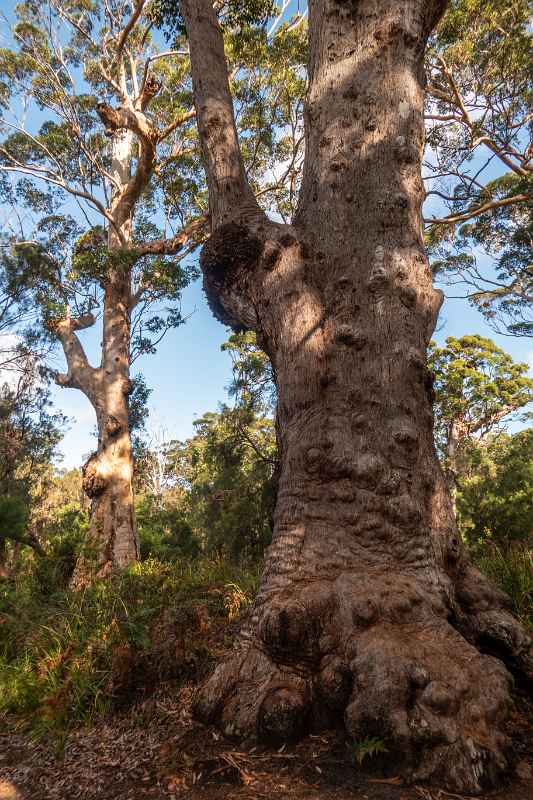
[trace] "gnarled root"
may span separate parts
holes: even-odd
[[[259,607],[255,638],[244,642],[231,659],[219,666],[197,695],[195,708],[198,718],[219,725],[226,735],[277,742],[299,738],[309,730],[343,722],[352,738],[382,737],[387,745],[387,762],[409,780],[428,781],[458,792],[476,793],[495,785],[510,766],[508,742],[501,730],[510,706],[511,677],[501,662],[490,655],[483,655],[446,620],[450,610],[414,578],[379,574],[362,576],[341,575],[334,581],[302,582],[266,601]]]
[[[456,583],[457,605],[456,609],[457,627],[466,638],[482,651],[494,655],[503,660],[512,671],[527,681],[533,681],[533,649],[531,639],[525,630],[510,613],[510,602],[507,596],[491,584],[477,569],[467,562]]]

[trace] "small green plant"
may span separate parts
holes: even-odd
[[[376,737],[367,737],[363,739],[355,741],[354,746],[354,756],[359,766],[361,766],[365,758],[369,757],[370,758],[382,753],[388,752],[388,750],[383,739]]]
[[[478,547],[475,560],[480,569],[500,587],[511,599],[513,611],[524,625],[533,625],[533,552],[530,547],[517,543],[506,551],[491,542],[485,542],[483,547]]]

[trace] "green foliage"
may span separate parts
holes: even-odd
[[[466,440],[485,436],[513,413],[522,408],[533,398],[533,380],[527,376],[528,364],[517,363],[491,340],[478,335],[468,335],[460,338],[448,337],[443,348],[432,343],[429,358],[429,366],[435,376],[435,435],[438,448],[444,458],[449,457],[448,447],[455,436],[457,445]]]
[[[428,241],[432,258],[432,268],[435,276],[451,284],[463,281],[466,285],[469,299],[497,332],[529,336],[533,335],[533,322],[530,317],[531,298],[533,290],[533,277],[531,260],[533,229],[533,202],[520,202],[513,204],[505,205],[478,216],[455,229],[443,227],[439,230],[432,229]],[[471,196],[470,201],[476,205],[492,201],[506,201],[516,196],[533,196],[533,184],[531,178],[507,174],[490,182],[475,196]],[[480,249],[493,265],[494,273],[484,278],[478,264]]]
[[[274,409],[276,400],[276,393],[271,363],[267,355],[258,347],[254,331],[232,334],[227,342],[222,345],[221,350],[229,353],[232,360],[233,379],[231,384],[228,388],[230,396],[234,397],[238,406],[263,414],[270,412]]]
[[[464,538],[476,553],[492,542],[507,550],[513,542],[533,540],[533,518],[531,502],[533,495],[533,428],[508,436],[502,429],[508,421],[529,403],[533,395],[533,380],[527,376],[528,365],[517,363],[491,340],[476,334],[458,338],[448,337],[443,348],[432,344],[429,359],[429,366],[435,377],[435,437],[438,450],[456,497],[458,524]]]
[[[3,201],[17,210],[17,228],[8,221],[3,254],[4,269],[10,273],[9,294],[23,296],[43,328],[53,340],[53,322],[68,313],[75,318],[103,305],[103,291],[113,276],[121,272],[129,279],[136,302],[132,320],[132,357],[153,352],[166,331],[183,323],[180,308],[181,291],[198,273],[193,266],[180,263],[189,250],[166,257],[139,253],[135,245],[151,239],[164,239],[167,231],[153,222],[164,219],[171,231],[204,213],[202,177],[198,158],[191,163],[191,147],[185,146],[188,138],[196,139],[192,122],[169,134],[159,146],[159,168],[164,171],[170,158],[173,173],[181,179],[177,192],[151,171],[133,205],[133,241],[119,253],[109,249],[108,235],[112,190],[110,182],[111,150],[97,111],[99,101],[109,105],[124,102],[117,82],[119,69],[113,47],[107,48],[128,22],[130,10],[127,4],[107,15],[101,2],[51,2],[45,21],[39,4],[27,0],[16,5],[9,46],[0,50],[0,101],[12,108],[23,107],[31,120],[45,118],[36,130],[23,131],[24,124],[2,126],[3,140],[0,144],[0,170]],[[191,108],[191,91],[184,83],[188,65],[167,59],[149,61],[158,51],[150,32],[151,24],[143,13],[130,33],[124,63],[127,90],[132,92],[142,77],[145,62],[155,82],[163,76],[165,85],[150,108],[150,119],[162,130]],[[135,179],[140,157],[139,143],[134,143],[129,171]],[[25,229],[21,238],[20,225],[23,218]],[[183,146],[188,155],[179,157]],[[70,199],[75,196],[80,210]]]
[[[222,21],[228,27],[234,27],[263,26],[273,14],[276,8],[274,0],[232,0],[224,5]],[[154,23],[163,30],[168,41],[174,41],[185,34],[185,27],[179,6],[174,0],[155,0],[151,3],[149,14]]]
[[[17,4],[10,46],[0,50],[0,102],[22,105],[46,120],[29,132],[6,125],[0,148],[0,187],[8,204],[28,211],[24,219],[34,228],[24,233],[25,244],[16,245],[21,231],[13,228],[5,258],[18,277],[10,286],[28,289],[46,327],[69,308],[73,317],[102,306],[102,291],[116,272],[129,273],[135,302],[132,317],[132,357],[153,352],[166,331],[183,323],[179,302],[183,288],[198,275],[197,267],[185,258],[205,239],[206,229],[198,225],[177,251],[162,255],[157,251],[141,254],[142,244],[167,239],[207,213],[208,202],[196,127],[190,114],[193,104],[188,58],[161,56],[153,25],[170,25],[176,36],[175,49],[183,49],[187,43],[180,26],[179,3],[148,2],[129,32],[126,50],[117,60],[114,46],[131,17],[128,3],[109,14],[103,2],[52,2],[45,21],[40,7],[31,0]],[[264,25],[275,9],[271,0],[238,0],[220,8],[233,80],[237,118],[248,173],[266,207],[288,212],[295,198],[296,163],[303,146],[297,120],[306,86],[301,74],[303,32],[282,30],[273,42],[267,42]],[[133,103],[145,77],[158,89],[149,101],[148,117],[158,135],[156,167],[150,167],[139,193],[134,192],[132,241],[118,253],[108,248],[109,212],[112,208],[110,146],[98,113],[100,103],[111,109],[124,105],[124,90]],[[135,133],[130,168],[133,184],[142,171],[140,144]],[[287,173],[293,184],[290,194],[273,173],[274,165],[288,162],[295,156]],[[81,213],[69,201],[69,195],[76,197]]]
[[[433,38],[428,60],[430,111],[426,140],[436,157],[426,161],[430,192],[446,207],[446,213],[438,216],[466,216],[466,220],[428,227],[428,240],[434,270],[445,283],[461,286],[472,304],[479,309],[495,330],[516,335],[531,335],[533,331],[530,309],[532,288],[531,255],[533,188],[530,171],[533,94],[531,87],[531,4],[526,0],[452,0]],[[469,218],[470,211],[481,208],[487,209]],[[510,202],[520,196],[520,202]]]
[[[218,414],[208,413],[195,422],[196,434],[186,442],[153,442],[140,448],[136,469],[137,509],[142,558],[153,556],[160,558],[196,557],[199,552],[239,561],[259,558],[271,536],[277,477],[277,454],[273,420],[266,415],[273,410],[275,392],[269,359],[257,346],[254,333],[233,334],[221,349],[229,352],[233,361],[233,381],[229,391],[236,397],[236,408],[222,407]]]
[[[146,432],[146,426],[149,415],[148,400],[153,390],[147,386],[144,376],[139,373],[131,379],[131,390],[128,396],[128,425],[131,438],[135,461],[142,460],[145,448],[144,439]]]
[[[458,520],[461,531],[470,545],[480,551],[491,542],[506,550],[515,542],[533,542],[533,515],[532,511],[533,485],[533,429],[529,428],[510,436],[503,433],[492,437],[484,444],[467,448],[463,455],[457,497]]]
[[[1,567],[5,568],[8,540],[16,541],[40,549],[39,541],[31,525],[31,514],[37,499],[36,487],[49,468],[50,461],[56,454],[56,449],[62,437],[62,428],[65,422],[64,416],[53,412],[48,391],[42,384],[30,359],[15,386],[11,388],[7,383],[0,387],[0,557]]]
[[[501,433],[491,435],[482,443],[471,442],[462,450],[457,490],[457,519],[460,530],[478,567],[495,582],[511,599],[513,611],[524,624],[533,624],[533,556],[531,547],[533,542],[533,429],[529,428],[512,435]]]
[[[185,443],[176,442],[169,445],[168,458],[170,472],[187,491],[188,520],[195,535],[205,552],[237,561],[260,557],[271,538],[271,519],[275,501],[277,460],[273,420],[256,416],[248,410],[223,408],[219,414],[208,413],[195,422],[196,435]]]
[[[232,609],[250,603],[257,587],[257,574],[206,561],[165,564],[150,559],[109,580],[97,582],[82,593],[58,592],[50,596],[41,594],[36,586],[24,576],[0,583],[0,711],[26,716],[37,733],[60,732],[79,721],[86,721],[112,708],[134,701],[138,693],[162,681],[202,676],[213,661],[212,647],[218,647],[210,629],[211,619],[222,632]],[[181,658],[177,648],[179,643],[184,651]]]
[[[263,208],[267,211],[281,216],[284,222],[291,222],[296,209],[304,155],[303,124],[303,102],[306,90],[307,34],[305,24],[292,29],[286,24],[279,27],[274,37],[268,38],[265,30],[255,28],[243,30],[239,28],[226,32],[226,48],[230,62],[242,65],[246,68],[237,72],[232,81],[231,87],[241,134],[240,143],[249,179]]]
[[[30,480],[34,480],[39,469],[46,468],[56,453],[56,449],[62,437],[62,428],[65,423],[65,416],[53,411],[48,391],[33,380],[33,376],[24,376],[14,391],[6,385],[0,388],[0,492],[23,491]]]
[[[5,496],[0,496],[0,539],[19,539],[25,529],[28,516],[28,505],[26,500],[19,496]]]
[[[37,555],[23,546],[0,583],[0,710],[32,717],[37,731],[60,730],[131,700],[151,683],[202,675],[217,648],[203,630],[221,630],[253,599],[258,579],[256,566],[271,536],[277,473],[276,438],[271,414],[276,400],[272,368],[252,333],[233,334],[223,348],[233,358],[235,409],[224,407],[197,420],[189,441],[166,443],[159,449],[137,442],[137,513],[142,561],[81,593],[69,592],[68,583],[87,528],[87,508],[82,504],[80,471],[58,474],[50,466],[63,422],[51,410],[45,389],[35,382],[19,391],[3,389],[0,398],[0,537],[20,538],[31,527],[45,551]],[[118,105],[116,50],[103,52],[129,14],[126,4],[113,21],[98,0],[71,0],[62,6],[77,24],[67,24],[54,2],[45,21],[39,3],[28,0],[18,5],[13,47],[0,49],[0,106],[34,103],[40,121],[31,135],[5,127],[0,155],[0,189],[5,202],[32,219],[33,230],[23,243],[3,236],[0,281],[0,330],[11,330],[35,307],[47,328],[70,307],[75,316],[99,308],[110,279],[127,277],[133,294],[131,357],[152,352],[165,331],[184,322],[178,307],[182,290],[198,271],[184,259],[202,242],[206,230],[200,228],[177,255],[142,254],[142,244],[168,235],[206,214],[208,204],[195,124],[191,117],[192,93],[187,57],[151,58],[149,72],[158,88],[146,115],[161,132],[183,116],[186,120],[159,142],[157,163],[136,201],[131,245],[117,252],[109,250],[108,221],[98,203],[109,209],[109,145],[96,111],[98,100]],[[486,337],[467,336],[433,348],[429,364],[435,374],[437,444],[444,460],[455,435],[459,527],[481,567],[509,593],[520,618],[531,621],[532,453],[532,431],[494,435],[503,421],[529,401],[533,384],[524,369]],[[531,102],[529,55],[530,37],[525,0],[453,0],[433,41],[433,55],[446,60],[461,92],[476,108],[471,131],[457,118],[431,128],[427,137],[441,172],[454,175],[445,195],[451,213],[460,214],[484,202],[502,202],[532,191],[529,177],[512,170],[476,182],[470,179],[478,167],[473,154],[485,135],[502,144],[507,154],[524,145]],[[305,26],[281,25],[273,38],[265,30],[275,12],[271,0],[238,0],[219,7],[246,172],[264,208],[290,221],[297,197],[303,153],[302,117],[307,49]],[[435,272],[445,277],[467,276],[475,282],[469,298],[496,324],[504,320],[511,332],[526,332],[525,308],[531,294],[531,216],[528,204],[507,204],[469,219],[457,231],[454,225],[430,228],[429,238]],[[128,40],[140,78],[148,58],[160,55],[151,24],[163,25],[179,50],[187,45],[177,3],[158,0],[147,4]],[[130,429],[143,433],[149,389],[139,375],[130,393]],[[388,752],[382,739],[369,737],[355,743],[356,762]],[[443,97],[435,104],[443,117],[449,112],[449,84],[433,62],[431,80]],[[488,286],[477,273],[480,248],[495,260],[495,281]],[[8,179],[1,171],[16,162],[33,165],[34,175]],[[64,184],[43,184],[34,177],[44,169],[61,175]],[[72,190],[84,207],[79,215],[65,199]],[[125,59],[126,83],[133,87],[132,63]],[[130,165],[134,174],[141,154],[136,143]]]
[[[354,742],[354,756],[359,766],[361,766],[366,758],[370,758],[380,754],[388,752],[388,750],[383,739],[376,737],[368,737]]]
[[[157,558],[164,561],[172,561],[185,558],[196,558],[200,553],[200,542],[193,532],[187,513],[185,503],[177,504],[166,501],[163,506],[152,495],[143,495],[136,504],[136,514],[141,550],[141,559]]]
[[[72,574],[77,556],[88,527],[87,509],[81,506],[81,474],[80,470],[58,471],[48,464],[42,466],[32,474],[32,479],[23,494],[7,496],[8,503],[15,499],[24,516],[24,526],[12,532],[10,538],[16,542],[30,547],[5,548],[6,561],[9,567],[9,575],[24,575],[27,582],[32,583],[42,595],[51,595],[66,586]]]
[[[34,511],[34,520],[39,530],[39,538],[46,552],[38,558],[29,560],[22,558],[17,570],[20,575],[26,575],[28,582],[33,583],[37,591],[44,596],[51,596],[67,587],[88,530],[88,513],[80,507],[79,502],[71,502],[51,509],[46,517],[39,505]]]
[[[7,235],[0,233],[0,370],[24,370],[31,358],[36,360],[46,354],[46,337],[31,324],[32,308],[32,293],[29,285],[19,280],[17,260],[6,256],[11,247]],[[0,193],[6,197],[4,176],[0,173]]]
[[[533,552],[530,546],[516,546],[504,551],[492,543],[488,543],[482,548],[478,548],[476,559],[477,564],[481,570],[497,584],[511,599],[513,612],[524,625],[533,626]]]

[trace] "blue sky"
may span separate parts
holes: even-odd
[[[151,426],[164,431],[166,435],[181,439],[187,438],[193,431],[193,420],[207,411],[217,409],[218,404],[229,400],[225,388],[231,380],[231,360],[228,354],[220,352],[220,346],[228,337],[228,330],[216,321],[206,303],[201,286],[201,281],[197,281],[185,291],[182,306],[184,315],[194,311],[186,324],[170,332],[160,345],[157,354],[139,359],[134,366],[143,373],[153,391],[150,398]],[[459,336],[470,333],[480,333],[493,339],[518,361],[527,361],[533,365],[533,344],[531,340],[497,335],[488,327],[479,313],[470,307],[467,301],[458,299],[447,299],[443,305],[436,339],[441,342],[449,335]],[[80,466],[85,457],[95,446],[95,439],[92,435],[96,419],[89,403],[77,390],[54,388],[54,397],[58,405],[73,421],[63,440],[61,451],[63,455],[62,467]],[[88,341],[88,350],[95,352]]]
[[[153,391],[150,400],[150,425],[158,429],[162,428],[168,437],[184,439],[192,433],[194,418],[210,410],[216,410],[218,404],[228,399],[225,389],[231,379],[231,360],[228,354],[220,352],[220,345],[229,338],[226,328],[216,321],[206,303],[201,286],[201,281],[197,281],[184,292],[182,306],[183,316],[191,315],[185,324],[167,334],[155,355],[142,357],[133,365],[133,373],[142,372]],[[92,433],[95,423],[95,416],[90,404],[79,391],[56,387],[53,391],[54,399],[64,412],[75,419],[66,434],[61,447],[63,455],[62,465],[66,467],[77,466],[83,461],[83,456],[95,448],[95,439]],[[97,363],[94,333],[85,333],[84,341],[89,352],[94,355],[93,363]]]

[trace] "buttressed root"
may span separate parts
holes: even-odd
[[[227,736],[257,739],[272,743],[295,740],[312,730],[343,724],[354,741],[370,737],[383,737],[387,748],[387,766],[412,781],[428,781],[458,792],[478,793],[496,784],[512,765],[509,743],[502,729],[511,704],[510,695],[513,678],[499,659],[481,652],[450,624],[441,599],[409,578],[384,574],[360,576],[342,575],[333,582],[319,581],[294,587],[258,609],[257,637],[243,642],[230,659],[219,666],[197,695],[194,712],[205,722],[218,724]],[[503,630],[504,640],[519,639],[520,626],[509,616],[515,631]],[[529,643],[524,634],[518,646],[523,664]],[[508,614],[494,609],[493,614]]]

